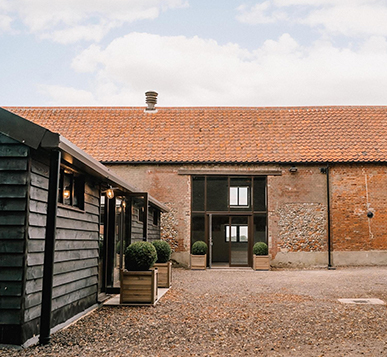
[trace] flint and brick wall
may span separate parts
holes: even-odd
[[[270,250],[273,258],[275,258],[278,252],[319,252],[327,250],[327,206],[326,175],[321,173],[319,166],[301,166],[297,165],[298,171],[293,173],[289,172],[290,166],[282,166],[282,176],[268,176],[268,229]]]
[[[175,253],[175,258],[185,263],[189,261],[190,237],[191,184],[190,175],[178,175],[178,169],[216,169],[242,171],[253,170],[278,169],[282,171],[282,176],[269,176],[267,181],[268,209],[268,236],[269,250],[275,265],[277,254],[319,254],[318,264],[325,264],[327,260],[327,198],[326,175],[319,170],[326,165],[297,165],[298,170],[294,173],[289,172],[290,165],[145,165],[109,165],[117,174],[140,189],[146,191],[169,207],[170,212],[161,215],[161,237],[169,242]],[[387,250],[387,166],[379,165],[331,165],[330,178],[331,198],[331,237],[334,251],[354,251]],[[367,216],[368,210],[376,215],[371,220]],[[315,264],[312,259],[309,264]]]

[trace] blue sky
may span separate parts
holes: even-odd
[[[267,0],[263,1],[211,0],[0,0],[0,43],[1,49],[0,94],[2,106],[16,105],[37,106],[55,105],[68,106],[131,106],[144,105],[144,92],[151,89],[159,92],[158,106],[238,106],[323,105],[387,105],[387,0]]]

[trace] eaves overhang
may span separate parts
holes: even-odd
[[[64,137],[57,133],[54,133],[43,127],[33,123],[0,107],[0,132],[13,139],[21,143],[34,149],[42,148],[50,150],[57,149],[61,150],[63,159],[68,162],[78,167],[87,173],[102,180],[107,184],[116,187],[124,193],[140,193],[141,191],[135,187],[130,185],[115,174],[108,168],[82,150]],[[149,195],[148,197],[149,203],[164,212],[169,211],[168,207]]]

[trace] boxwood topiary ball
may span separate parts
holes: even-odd
[[[125,268],[129,271],[146,271],[150,269],[153,265],[157,259],[157,253],[155,247],[150,243],[141,241],[130,244],[127,248],[125,252]]]
[[[262,242],[258,242],[254,244],[253,249],[253,253],[256,255],[268,255],[268,247],[266,243]]]
[[[152,243],[156,250],[157,254],[157,263],[165,263],[169,261],[171,254],[171,249],[169,245],[166,241],[160,240],[155,240],[157,241],[153,241]]]
[[[192,246],[192,254],[195,255],[203,255],[207,254],[207,250],[208,250],[207,244],[203,241],[196,241]]]

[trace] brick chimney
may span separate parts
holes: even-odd
[[[144,110],[149,111],[154,111],[156,110],[155,106],[157,103],[157,99],[158,93],[154,91],[147,91],[145,94],[146,98],[147,108]]]

